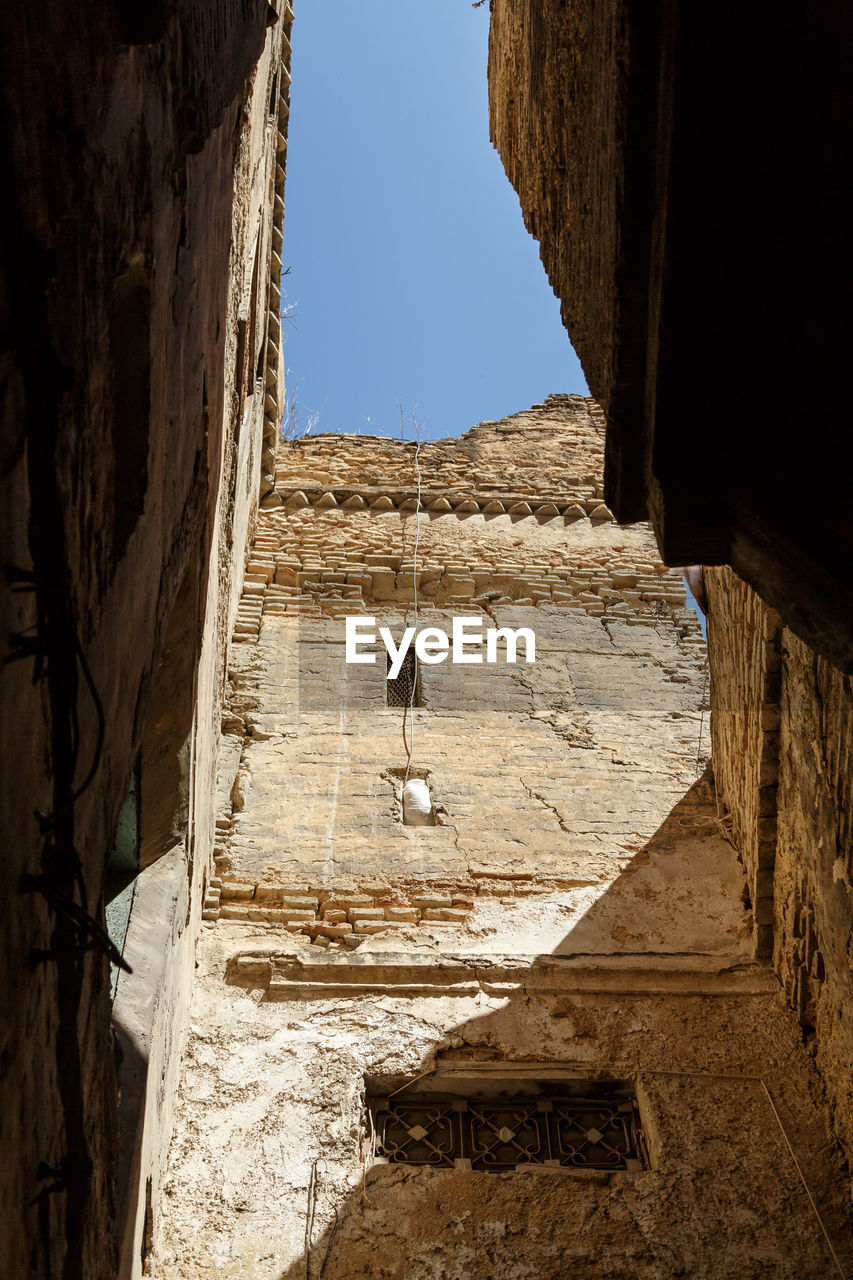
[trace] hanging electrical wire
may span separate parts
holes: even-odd
[[[421,513],[421,473],[419,461],[420,442],[419,425],[413,414],[412,419],[416,437],[414,461],[416,473],[417,495],[415,537],[413,561],[413,591],[414,613],[413,621],[416,635],[418,622],[418,559]],[[403,723],[403,733],[404,745],[407,752],[407,763],[404,781],[404,785],[408,782],[414,749],[414,711],[418,674],[418,659],[415,651],[413,665],[413,673],[408,704],[404,710]],[[406,740],[406,727],[408,715],[411,715],[410,742]]]
[[[407,763],[403,782],[402,797],[403,821],[405,825],[429,825],[432,818],[432,806],[429,790],[425,781],[420,778],[410,778],[415,744],[415,722],[414,711],[418,679],[418,658],[415,650],[413,661],[413,671],[408,702],[404,710],[403,721],[403,740],[407,755]],[[412,420],[415,433],[415,453],[414,458],[417,487],[415,538],[413,561],[413,579],[414,629],[417,636],[418,616],[418,560],[421,519],[421,497],[422,481],[419,457],[421,444],[419,425],[413,413]],[[407,742],[406,728],[410,717],[410,737]]]

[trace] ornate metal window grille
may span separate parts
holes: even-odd
[[[412,705],[412,694],[413,688],[415,693],[414,706],[421,706],[420,693],[416,657],[414,652],[410,650],[405,657],[398,676],[393,679],[387,679],[387,705],[394,707],[403,707]],[[390,669],[391,659],[389,654],[387,657],[388,669]]]
[[[639,1170],[644,1167],[636,1101],[625,1097],[622,1089],[621,1096],[588,1098],[569,1096],[502,1098],[465,1098],[444,1094],[369,1099],[376,1158],[384,1162],[473,1170],[503,1172],[523,1166],[536,1165],[613,1170]]]

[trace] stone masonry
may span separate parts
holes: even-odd
[[[4,855],[0,965],[6,995],[0,1046],[0,1274],[37,1280],[130,1280],[141,1274],[157,1219],[213,831],[221,699],[247,547],[282,415],[279,286],[292,10],[287,0],[189,0],[149,4],[49,1],[4,13],[0,141],[7,184],[0,291],[3,343],[0,624],[0,759],[0,818]],[[130,921],[114,939],[129,968],[113,986],[103,923],[115,889],[107,868],[125,800],[139,781]]]
[[[284,504],[259,519],[231,653],[222,740],[216,851],[210,873],[177,1121],[152,1268],[159,1280],[193,1280],[225,1274],[243,1279],[562,1280],[565,1274],[638,1280],[680,1275],[709,1279],[828,1276],[845,1237],[843,1182],[830,1142],[819,1078],[768,966],[755,958],[756,932],[731,824],[719,815],[708,759],[707,670],[704,641],[680,580],[662,567],[647,527],[619,528],[600,499],[603,423],[596,404],[579,396],[554,396],[528,411],[419,448],[422,512],[418,529],[415,444],[370,437],[326,436],[282,446],[276,482]],[[490,1071],[520,1079],[630,1079],[637,1089],[648,1167],[631,1173],[521,1166],[502,1174],[377,1163],[365,1113],[365,1091],[488,1079]],[[373,666],[344,663],[344,616],[371,615],[398,637],[414,620],[413,574],[418,582],[418,624],[450,629],[453,615],[536,632],[536,663],[420,666],[411,772],[429,784],[436,825],[412,828],[401,823],[400,791],[406,768],[402,707],[387,705],[384,648]]]
[[[850,1158],[853,1153],[853,1088],[850,1069],[853,1035],[846,1012],[853,997],[853,870],[851,828],[853,808],[850,763],[853,752],[853,689],[850,678],[807,648],[747,584],[726,568],[706,571],[710,610],[709,628],[714,756],[720,803],[743,853],[759,948],[772,959],[789,1003],[798,1016],[804,1040],[821,1070],[831,1107],[835,1135]]]
[[[343,617],[369,613],[398,632],[412,620],[416,486],[413,445],[365,437],[324,437],[285,447],[278,471],[284,511],[264,515],[255,537],[236,629],[224,737],[221,818],[205,918],[262,921],[338,943],[381,931],[465,924],[470,912],[505,896],[562,894],[582,914],[585,892],[617,878],[703,767],[704,641],[681,584],[659,564],[648,531],[618,529],[600,498],[601,418],[596,405],[579,397],[556,397],[501,424],[483,424],[458,441],[427,444],[420,450],[423,507],[416,569],[420,624],[450,627],[453,614],[483,617],[488,625],[534,628],[539,646],[535,665],[420,668],[423,709],[415,709],[415,775],[429,778],[438,824],[419,832],[398,822],[405,759],[401,711],[384,705],[385,664],[348,666],[343,661]],[[678,895],[694,829],[683,815],[673,827],[681,857],[656,866],[656,896]],[[738,883],[725,875],[729,932],[741,929]],[[651,914],[646,918],[659,946],[672,950],[677,936]],[[624,716],[640,680],[654,689],[648,706]],[[688,806],[699,811],[707,801],[703,782]],[[727,847],[717,831],[715,853],[722,867]]]

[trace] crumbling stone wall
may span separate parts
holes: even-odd
[[[719,795],[725,798],[736,846],[744,864],[755,925],[756,954],[772,955],[774,932],[774,888],[780,708],[780,622],[777,614],[731,572],[724,574],[707,572],[705,579],[711,593],[710,628],[710,673],[713,706],[712,729],[714,772]]]
[[[367,437],[325,436],[282,447],[277,479],[284,506],[258,519],[230,661],[219,782],[220,806],[177,1124],[153,1265],[155,1276],[196,1278],[227,1270],[258,1280],[286,1276],[432,1276],[564,1276],[568,1257],[588,1276],[758,1275],[770,1255],[780,1275],[822,1276],[834,1264],[785,1141],[790,1140],[833,1240],[843,1240],[845,1205],[816,1074],[770,970],[753,958],[754,922],[742,903],[744,875],[716,812],[708,762],[705,645],[681,583],[659,564],[648,528],[620,529],[600,499],[603,423],[595,403],[558,395],[526,412],[420,448],[423,511],[415,567],[415,445]],[[373,1165],[363,1099],[366,1079],[405,1080],[454,1068],[623,1075],[638,1082],[652,1166],[643,1173],[520,1171],[495,1175]],[[538,660],[531,666],[422,667],[413,767],[431,786],[437,825],[418,829],[401,824],[402,709],[385,705],[385,664],[346,666],[343,616],[371,614],[398,634],[414,620],[412,574],[419,582],[419,624],[449,628],[454,614],[536,631]]]
[[[762,886],[755,910],[766,930],[771,927],[773,961],[789,1002],[799,1016],[803,1034],[822,1072],[833,1107],[835,1131],[848,1153],[853,1149],[853,1113],[849,1066],[853,1049],[848,1014],[853,998],[850,962],[853,921],[850,814],[851,679],[808,649],[731,570],[705,570],[709,596],[713,750],[719,795],[732,822],[749,871],[750,884]]]
[[[851,113],[840,106],[835,87],[844,77],[834,60],[851,39],[851,12],[835,2],[818,25],[804,23],[798,9],[768,3],[751,9],[751,21],[740,22],[737,8],[640,4],[630,0],[492,0],[488,67],[490,132],[560,304],[563,321],[607,422],[605,494],[619,521],[651,520],[666,564],[731,564],[811,647],[848,672],[853,668],[853,591],[849,526],[835,514],[847,508],[847,471],[835,424],[845,412],[849,309],[837,264],[849,253],[846,173]],[[837,335],[833,341],[814,342],[810,333]],[[817,166],[824,178],[817,186],[807,177]]]
[[[686,977],[682,990],[656,993],[621,973],[617,991],[606,989],[608,974],[563,974],[544,992],[524,966],[502,984],[486,966],[458,981],[459,959],[426,946],[420,957],[369,938],[352,958],[350,983],[336,984],[327,952],[313,964],[314,986],[269,987],[261,971],[270,939],[261,924],[213,926],[203,939],[183,1074],[181,1103],[153,1269],[156,1280],[211,1280],[224,1272],[255,1280],[375,1280],[390,1275],[405,1280],[562,1279],[573,1270],[589,1280],[654,1280],[671,1275],[760,1280],[769,1269],[786,1280],[823,1280],[835,1267],[774,1113],[776,1107],[843,1266],[850,1265],[843,1177],[832,1151],[817,1073],[799,1038],[794,1018],[770,986],[735,985],[725,995]],[[363,1102],[364,1078],[388,1080],[390,1089],[422,1074],[455,1069],[533,1071],[537,1063],[586,1075],[624,1075],[638,1081],[654,1156],[649,1170],[631,1173],[535,1167],[499,1174],[373,1164]],[[228,966],[238,945],[247,958],[245,975],[238,978]],[[422,973],[404,967],[420,958]]]
[[[807,1042],[813,1038],[815,1054],[835,1109],[835,1130],[849,1156],[853,1151],[853,1081],[850,1069],[853,1051],[849,1012],[853,1003],[853,832],[853,780],[850,765],[853,742],[853,682],[788,632],[783,638],[783,656],[776,881],[776,917],[775,964],[790,1002],[799,1015]]]
[[[488,65],[490,135],[509,179],[518,195],[526,228],[539,242],[542,262],[561,305],[562,318],[583,366],[590,387],[608,414],[609,400],[622,374],[621,309],[631,304],[618,290],[621,220],[625,195],[625,101],[613,79],[613,63],[628,67],[630,27],[617,0],[594,4],[557,4],[547,0],[530,0],[520,4],[500,0],[492,5]]]
[[[666,951],[700,948],[694,913],[686,925],[673,904],[692,892],[696,833],[708,822],[703,848],[709,901],[719,894],[717,928],[733,953],[743,944],[740,886],[726,842],[706,815],[695,829],[689,815],[707,813],[707,783],[684,799],[705,765],[704,645],[695,614],[685,608],[684,585],[658,562],[647,530],[616,527],[600,498],[602,423],[597,405],[581,397],[552,397],[542,406],[420,450],[422,517],[414,563],[416,487],[413,445],[365,437],[323,437],[283,446],[278,476],[284,510],[263,515],[256,533],[235,633],[226,717],[215,867],[205,903],[207,920],[261,920],[335,944],[390,929],[464,924],[471,911],[499,916],[498,898],[538,900],[539,926],[549,917],[558,942],[565,912],[578,921],[603,885],[618,880],[628,896],[634,854],[646,858],[644,924],[634,929],[614,901],[605,931],[609,945],[635,951],[641,942]],[[398,633],[413,620],[413,574],[418,581],[419,623],[451,629],[454,614],[479,618],[486,625],[534,628],[538,660],[531,666],[421,666],[414,767],[432,786],[438,824],[425,832],[399,823],[400,792],[406,763],[401,711],[384,706],[385,665],[345,665],[343,616],[369,613]],[[525,913],[510,914],[513,928],[523,934]],[[586,927],[590,947],[602,942],[595,928]],[[292,815],[284,839],[279,825],[284,811]]]
[[[8,1276],[108,1277],[139,1272],[156,1202],[145,1203],[145,1182],[159,1176],[200,908],[200,886],[212,834],[218,710],[245,545],[258,497],[264,382],[242,397],[235,357],[240,318],[253,320],[253,361],[269,365],[267,271],[272,258],[276,148],[287,114],[269,108],[284,97],[289,7],[253,0],[192,0],[180,5],[45,5],[13,11],[4,25],[0,143],[10,194],[3,207],[3,448],[0,503],[4,565],[0,825],[7,854],[0,966],[8,996],[0,1060],[0,1270]],[[149,763],[150,860],[167,855],[177,869],[175,886],[162,895],[165,972],[124,975],[116,1008],[120,1049],[110,1030],[108,966],[99,927],[104,870],[132,771],[145,744]],[[257,308],[244,288],[249,247],[259,243]]]

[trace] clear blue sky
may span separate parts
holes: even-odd
[[[426,439],[458,434],[480,421],[503,417],[557,392],[587,392],[583,375],[560,320],[558,306],[539,260],[537,243],[526,232],[517,200],[488,137],[486,64],[489,12],[464,0],[295,0],[284,250],[286,305],[293,306],[295,327],[284,324],[289,393],[296,391],[301,428],[318,412],[317,431],[400,433],[398,400],[424,424]]]

